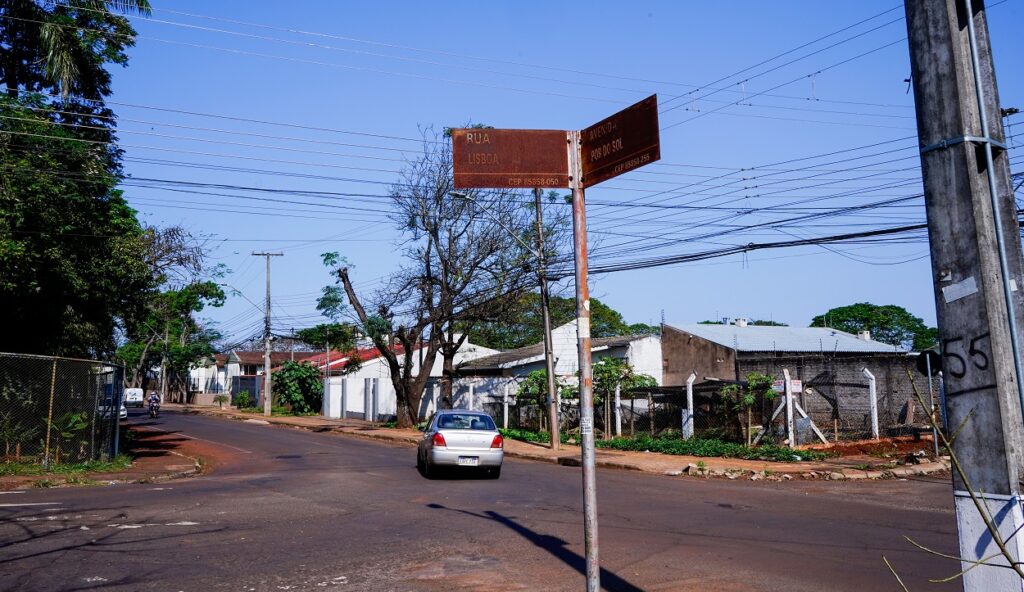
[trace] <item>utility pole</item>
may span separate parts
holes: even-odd
[[[588,278],[588,260],[584,186],[582,180],[580,132],[569,131],[570,166],[570,186],[572,190],[572,201],[574,236],[574,254],[577,307],[577,328],[578,338],[580,422],[584,500],[584,524],[587,592],[600,592],[600,571],[597,515],[595,446],[593,428],[593,376],[590,325],[590,308]]]
[[[1024,472],[1024,429],[1021,408],[1024,393],[1018,335],[1023,311],[1020,287],[1024,288],[1020,239],[1010,182],[1004,132],[998,118],[1000,109],[983,3],[969,0],[905,0],[936,304],[942,350],[948,426],[958,426],[952,449],[963,468],[952,475],[965,591],[1024,591],[1024,581],[1000,553],[992,537],[997,530],[1015,562],[1024,558],[1024,541],[1018,533],[1023,525],[1019,482]]]
[[[266,263],[266,292],[265,307],[264,340],[265,344],[264,361],[263,414],[269,417],[272,409],[271,346],[271,294],[270,271],[270,257],[277,256],[283,256],[283,253],[258,252],[253,252],[252,255],[265,257]]]
[[[165,335],[163,352],[161,364],[161,403],[167,402],[167,396],[168,392],[167,385],[167,361],[169,337],[169,327],[167,322],[165,322]]]
[[[537,250],[539,268],[538,273],[539,278],[544,337],[544,342],[548,395],[549,418],[551,449],[558,450],[560,445],[560,430],[558,410],[558,401],[554,369],[553,350],[551,331],[549,294],[546,273],[546,258],[541,196],[543,190],[537,186],[534,191],[536,214],[537,236],[538,243]]]

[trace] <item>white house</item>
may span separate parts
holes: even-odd
[[[485,402],[497,403],[502,401],[505,395],[514,396],[520,382],[532,371],[545,369],[544,347],[542,342],[521,348],[474,359],[460,366],[454,392],[456,406],[472,408],[479,408]],[[627,335],[592,339],[592,355],[595,363],[602,357],[624,358],[637,372],[652,376],[660,386],[663,376],[663,363],[660,337]],[[552,330],[552,347],[555,375],[560,381],[572,383],[577,382],[578,360],[578,342],[575,319]]]
[[[191,368],[189,374],[189,389],[194,395],[194,404],[212,404],[212,397],[225,392],[233,397],[243,390],[247,390],[256,402],[259,398],[262,387],[262,376],[264,372],[264,353],[260,351],[233,351],[217,354],[204,365]],[[271,352],[271,364],[275,366],[290,360],[300,361],[317,354],[308,352]]]
[[[396,393],[391,381],[389,368],[385,359],[375,347],[362,347],[357,350],[361,365],[359,369],[347,374],[342,374],[350,359],[337,352],[331,352],[329,362],[327,353],[305,358],[308,362],[316,364],[326,374],[330,374],[324,400],[323,416],[333,418],[349,417],[373,419],[381,419],[397,416]],[[430,373],[430,379],[424,393],[419,415],[425,418],[435,410],[441,394],[439,380],[442,376],[443,361],[438,354]],[[497,354],[498,350],[478,346],[467,341],[459,349],[454,360],[456,367],[476,358]],[[413,374],[419,374],[420,352],[416,351],[413,356]]]

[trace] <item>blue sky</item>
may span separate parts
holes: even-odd
[[[386,191],[407,159],[416,158],[421,130],[477,122],[504,128],[580,129],[654,92],[661,102],[662,161],[588,190],[593,265],[704,251],[732,245],[815,237],[923,222],[912,93],[908,94],[909,61],[901,2],[446,2],[193,2],[160,0],[151,19],[133,19],[140,35],[128,69],[116,71],[113,98],[127,160],[126,196],[149,224],[179,224],[209,238],[209,256],[233,270],[225,281],[245,295],[208,314],[227,335],[242,337],[260,332],[264,265],[251,251],[283,251],[273,262],[274,326],[279,333],[320,322],[313,300],[329,279],[318,254],[337,250],[351,261],[357,287],[370,292],[399,263],[396,231],[387,216]],[[924,234],[906,242],[761,251],[694,263],[593,277],[591,292],[635,322],[685,323],[725,316],[746,316],[802,325],[829,308],[860,301],[901,305],[934,324],[934,306]],[[1014,24],[1024,23],[1024,1],[1010,0],[990,6],[989,17],[1002,105],[1024,107],[1024,70],[1010,66],[1024,51]],[[865,204],[879,206],[840,215],[835,210]],[[1024,130],[1024,116],[1015,117],[1011,134]],[[1024,168],[1014,149],[1012,170]]]

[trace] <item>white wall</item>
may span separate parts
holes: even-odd
[[[462,403],[468,403],[468,384],[474,384],[474,397],[477,401],[484,400],[501,401],[505,384],[510,384],[511,396],[515,394],[519,382],[532,371],[545,369],[545,360],[543,354],[505,365],[503,369],[510,374],[504,377],[467,377],[457,380],[455,388],[457,407]],[[637,337],[626,346],[593,349],[592,355],[595,362],[602,357],[625,358],[636,371],[652,376],[660,386],[663,376],[661,341],[659,336]],[[575,320],[552,330],[552,349],[556,376],[560,382],[575,384],[578,380],[576,376],[578,369],[578,345]]]
[[[377,415],[384,418],[397,416],[397,400],[395,390],[391,381],[389,368],[384,358],[379,357],[363,363],[359,369],[343,377],[339,376],[332,377],[329,394],[325,399],[324,413],[326,417],[337,418],[341,417],[340,399],[341,395],[341,381],[348,378],[348,402],[346,406],[349,412],[363,414],[364,378],[377,379],[378,392]],[[467,342],[460,348],[455,357],[455,365],[480,357],[497,353],[497,350],[482,347]],[[436,409],[436,402],[440,397],[440,386],[431,381],[424,390],[420,416],[426,417]],[[443,361],[438,355],[429,375],[433,378],[441,378]],[[413,375],[419,374],[419,355],[417,351],[413,356]]]

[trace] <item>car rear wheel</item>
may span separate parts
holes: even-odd
[[[487,478],[492,479],[499,479],[501,472],[501,466],[496,467],[492,467],[487,470],[486,474]]]

